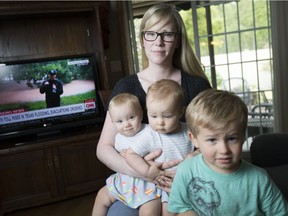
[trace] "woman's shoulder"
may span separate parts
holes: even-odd
[[[196,85],[200,85],[207,86],[211,88],[211,86],[209,82],[209,80],[208,82],[205,78],[198,76],[189,74],[189,73],[182,71],[181,70],[182,83],[184,80],[184,83],[191,83],[191,82],[195,84]]]
[[[185,104],[188,105],[193,98],[199,93],[204,90],[212,88],[209,82],[204,78],[203,77],[195,76],[189,74],[185,72],[181,72],[181,85],[183,89],[185,97]]]
[[[132,75],[127,76],[120,79],[116,84],[113,90],[112,95],[116,95],[120,93],[128,92],[129,93],[134,94],[139,91],[139,89],[141,86],[139,82],[138,78],[136,74],[132,74]]]
[[[133,75],[129,75],[120,79],[116,85],[120,85],[124,83],[126,84],[127,83],[136,83],[134,82],[139,80],[138,79],[137,74],[131,74]]]

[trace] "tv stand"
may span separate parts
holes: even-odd
[[[57,134],[61,134],[61,130],[51,130],[53,131],[48,131],[39,133],[38,132],[37,137],[41,137],[39,138],[43,137],[57,135]]]
[[[0,215],[11,211],[40,205],[62,200],[98,190],[105,184],[105,180],[112,172],[98,160],[95,153],[97,144],[101,131],[101,127],[95,128],[81,129],[79,133],[67,134],[62,136],[57,134],[49,137],[36,139],[29,141],[20,142],[8,141],[1,141],[0,150],[0,174],[1,178],[0,183]]]

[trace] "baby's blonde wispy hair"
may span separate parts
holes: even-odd
[[[139,111],[138,113],[139,115],[143,115],[143,111],[139,101],[138,97],[132,94],[128,93],[120,93],[112,98],[110,102],[108,107],[108,111],[110,112],[112,108],[118,108],[116,107],[124,104],[128,104],[133,107],[135,111]]]
[[[168,98],[172,98],[173,100],[173,106],[174,110],[177,110],[180,114],[182,111],[182,114],[185,107],[184,106],[184,93],[182,88],[179,83],[173,80],[169,79],[162,79],[160,80],[155,82],[149,87],[147,92],[146,99],[146,101],[148,97],[153,98],[151,99],[159,101],[160,100],[167,100]]]

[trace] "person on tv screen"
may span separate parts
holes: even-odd
[[[45,97],[47,108],[55,107],[59,107],[60,105],[60,95],[64,94],[63,93],[63,86],[61,81],[60,81],[56,78],[57,74],[57,72],[56,70],[53,70],[49,71],[49,79],[44,81],[41,85],[40,89],[40,93],[42,94],[46,93]]]

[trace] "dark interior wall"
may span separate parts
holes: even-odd
[[[112,2],[100,2],[69,2],[69,4],[64,2],[32,2],[23,4],[11,3],[0,3],[0,27],[1,31],[0,38],[0,62],[9,62],[57,57],[86,54],[91,54],[95,56],[100,73],[101,89],[111,89],[115,84],[123,75],[122,52],[120,46],[122,37],[119,33],[121,28],[118,17],[118,5]]]
[[[109,85],[110,89],[114,89],[113,88],[119,79],[130,74],[134,72],[131,65],[132,64],[131,55],[131,46],[129,34],[129,26],[127,14],[127,1],[109,1],[109,9],[110,9],[108,17],[109,21],[109,47],[104,49],[107,68],[108,77]]]
[[[65,16],[58,14],[50,14],[45,16],[11,17],[11,19],[0,21],[1,30],[0,39],[0,52],[1,60],[21,60],[27,58],[52,57],[64,55],[83,53],[89,53],[93,52],[92,46],[90,44],[89,37],[87,36],[88,22],[88,18],[80,14],[68,14]]]

